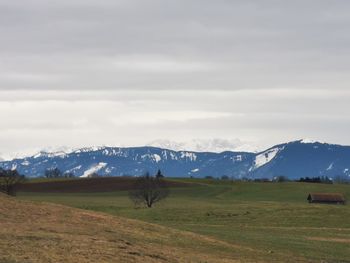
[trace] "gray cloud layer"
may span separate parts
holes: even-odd
[[[52,145],[68,145],[77,146],[97,144],[144,144],[156,138],[183,140],[190,138],[240,138],[266,145],[306,137],[338,143],[350,144],[347,133],[350,127],[349,87],[350,79],[350,34],[350,2],[343,0],[311,0],[307,1],[249,0],[134,1],[130,0],[69,0],[55,1],[33,0],[20,1],[0,0],[0,111],[2,121],[0,125],[0,152]]]

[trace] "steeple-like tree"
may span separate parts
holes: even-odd
[[[159,168],[156,175],[156,178],[164,178],[164,176]]]

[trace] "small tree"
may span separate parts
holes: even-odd
[[[164,176],[159,168],[156,175],[156,178],[164,178]]]
[[[156,203],[167,197],[169,193],[169,190],[167,186],[165,181],[161,178],[155,177],[150,176],[149,173],[144,174],[146,175],[136,178],[135,184],[132,190],[129,191],[129,195],[130,199],[134,202],[135,206],[138,205],[143,204],[150,208]]]
[[[24,180],[24,176],[20,175],[17,171],[18,170],[5,170],[1,169],[0,172],[0,192],[2,192],[8,195],[13,195],[15,197],[18,184],[19,184]]]

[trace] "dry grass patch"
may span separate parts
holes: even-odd
[[[77,263],[98,262],[216,262],[239,262],[240,254],[239,247],[191,233],[171,229],[164,227],[135,220],[128,219],[52,204],[21,201],[1,195],[0,200],[0,262],[43,262],[47,263],[54,262],[73,262]]]

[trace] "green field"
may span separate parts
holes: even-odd
[[[124,191],[117,192],[76,194],[42,193],[18,193],[19,198],[30,200],[52,202],[79,208],[97,211],[163,225],[177,229],[190,231],[212,237],[242,247],[242,258],[249,258],[250,251],[265,261],[295,262],[299,261],[324,262],[350,262],[350,209],[349,205],[308,204],[306,200],[308,192],[339,192],[350,198],[350,185],[332,185],[304,183],[269,183],[235,182],[212,180],[198,180],[183,179],[182,181],[197,183],[192,186],[172,189],[169,198],[150,209],[144,208],[134,208],[133,204],[128,198],[128,193]]]

